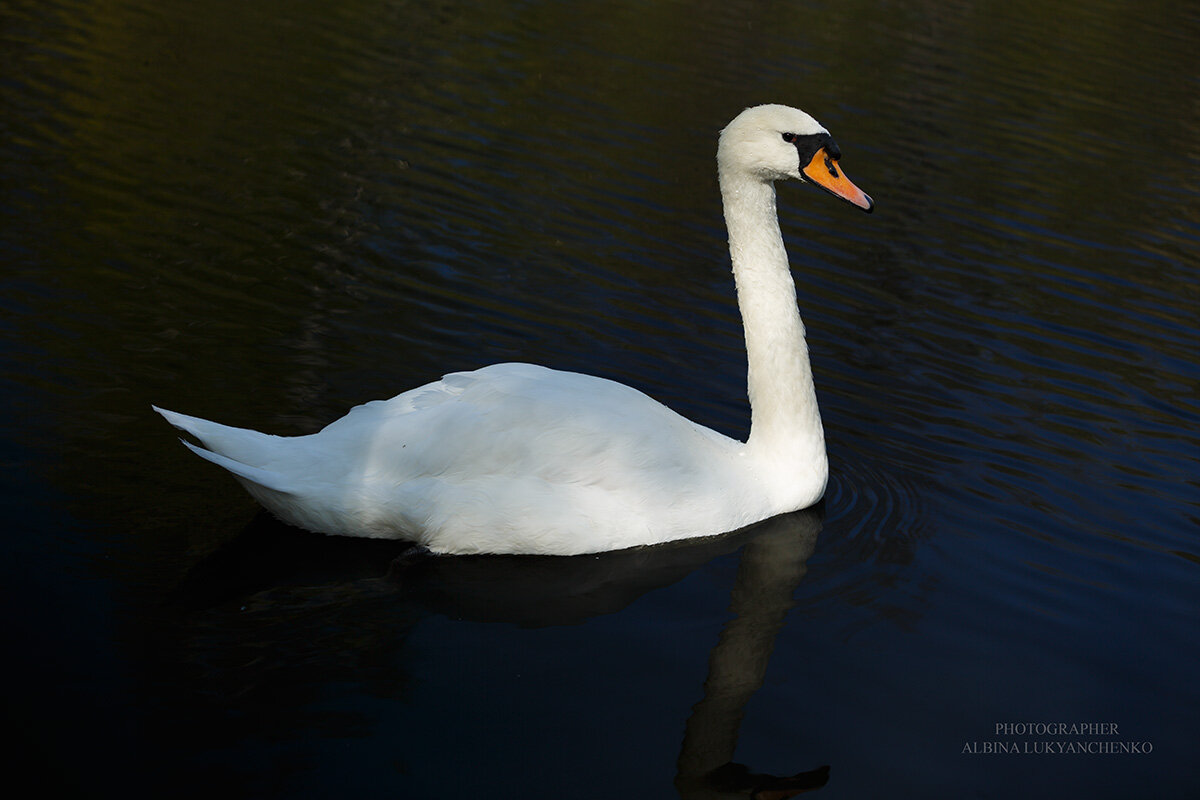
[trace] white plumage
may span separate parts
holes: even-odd
[[[566,555],[604,551],[722,533],[817,502],[828,479],[824,439],[793,285],[776,216],[773,180],[806,178],[869,211],[872,202],[839,173],[836,149],[825,130],[804,112],[782,106],[761,106],[743,111],[721,134],[718,165],[738,297],[746,332],[752,425],[746,444],[693,423],[635,389],[604,379],[525,364],[500,364],[452,375],[386,400],[363,404],[312,436],[278,437],[157,409],[171,424],[193,435],[203,446],[184,443],[199,455],[229,470],[261,504],[288,523],[327,534],[407,539],[442,553],[517,553]]]

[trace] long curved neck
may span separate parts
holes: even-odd
[[[748,394],[752,412],[751,429],[746,448],[784,466],[816,465],[825,470],[824,438],[803,326],[797,306],[796,294],[778,222],[773,184],[749,176],[721,171],[719,176],[739,306],[743,320],[748,361]],[[824,473],[820,477],[823,489]]]

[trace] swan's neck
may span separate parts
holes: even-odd
[[[745,175],[722,173],[720,180],[739,306],[743,320],[748,361],[748,393],[753,417],[746,451],[767,460],[786,474],[817,468],[822,491],[826,472],[824,438],[803,326],[797,306],[796,294],[777,218],[774,185]]]

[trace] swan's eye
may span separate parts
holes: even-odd
[[[785,132],[781,135],[784,141],[790,143],[794,143],[796,139],[796,135],[789,132]]]

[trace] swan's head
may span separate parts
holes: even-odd
[[[721,132],[718,149],[718,166],[722,174],[738,173],[769,182],[789,178],[812,183],[867,212],[873,211],[873,201],[847,178],[838,163],[842,153],[827,130],[805,112],[784,105],[763,105],[745,109]]]

